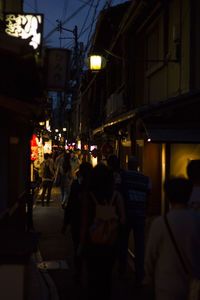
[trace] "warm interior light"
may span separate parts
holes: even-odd
[[[90,69],[93,70],[100,70],[102,66],[102,57],[98,55],[94,55],[90,56]]]
[[[68,129],[64,128],[63,127],[63,131],[66,131]]]
[[[81,140],[78,140],[77,148],[80,149],[81,149]]]

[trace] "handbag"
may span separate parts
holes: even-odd
[[[178,247],[174,236],[171,229],[166,215],[165,214],[164,219],[165,223],[169,233],[169,235],[180,260],[181,263],[184,271],[189,281],[189,292],[187,300],[200,300],[200,279],[193,277],[189,272],[184,261],[184,260]]]

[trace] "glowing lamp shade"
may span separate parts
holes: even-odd
[[[102,63],[102,59],[101,56],[93,55],[94,56],[90,56],[90,69],[93,70],[100,70],[101,68]]]
[[[106,61],[104,57],[100,55],[94,54],[95,55],[90,55],[88,58],[86,63],[89,68],[92,72],[97,72],[104,68],[106,64]]]

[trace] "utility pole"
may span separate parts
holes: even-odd
[[[79,68],[79,62],[78,58],[79,54],[78,51],[79,53],[78,49],[79,51],[78,42],[78,28],[75,24],[75,26],[73,30],[67,29],[69,28],[64,28],[61,21],[57,19],[56,22],[58,23],[57,27],[57,31],[61,32],[60,33],[60,49],[61,47],[61,40],[64,39],[70,39],[72,38],[61,37],[62,31],[65,31],[73,33],[74,39],[74,61],[75,67],[78,72]],[[78,82],[76,83],[79,83],[79,80],[77,80]]]
[[[65,39],[72,39],[70,38],[65,38],[67,37],[62,38],[61,35],[63,30],[66,31],[73,33],[75,42],[75,50],[78,49],[78,27],[75,25],[74,29],[72,30],[65,28],[62,26],[62,22],[61,21],[57,19],[56,22],[58,23],[57,27],[57,31],[61,32],[60,33],[60,40]]]
[[[77,83],[76,84],[73,95],[73,100],[75,100],[75,101],[72,101],[73,105],[75,102],[76,104],[76,99],[78,96],[78,89],[80,82],[80,58],[78,38],[78,28],[76,25],[73,30],[71,30],[62,26],[62,22],[60,20],[56,20],[57,24],[58,23],[57,27],[57,31],[61,32],[60,33],[60,49],[61,47],[61,40],[64,39],[72,39],[68,37],[62,37],[62,32],[65,31],[69,32],[73,34],[74,44],[74,48],[73,46],[74,51],[73,56],[73,68],[75,71],[75,76],[73,80]],[[61,103],[63,95],[60,95]]]

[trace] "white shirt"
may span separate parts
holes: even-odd
[[[192,192],[188,203],[190,207],[195,208],[200,208],[200,186],[194,186],[192,190]]]
[[[164,218],[160,216],[154,220],[151,226],[146,249],[145,267],[146,282],[155,286],[156,300],[186,300],[187,298],[188,285],[183,268],[180,262],[164,222]],[[200,279],[200,214],[192,210],[174,210],[168,213],[168,220],[178,246],[184,258],[184,262],[191,273]]]

